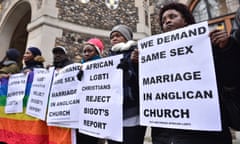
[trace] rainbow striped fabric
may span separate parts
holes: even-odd
[[[24,110],[24,113],[9,114],[5,114],[4,109],[5,109],[7,92],[8,84],[8,79],[4,78],[0,79],[0,113],[0,142],[5,142],[9,144],[17,144],[21,143],[28,144],[71,144],[72,142],[71,129],[57,127],[47,126],[46,122],[27,115],[25,114],[27,102],[29,95],[31,86],[33,79],[33,73],[30,73],[28,79],[26,89],[23,106]]]

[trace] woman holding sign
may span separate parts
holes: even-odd
[[[126,144],[143,144],[145,133],[146,127],[142,126],[139,126],[139,97],[138,74],[138,64],[131,61],[130,57],[133,50],[137,48],[137,42],[133,40],[133,34],[131,28],[125,25],[118,25],[114,27],[113,28],[110,34],[110,41],[112,45],[111,51],[112,55],[121,54],[123,54],[123,58],[118,66],[118,68],[122,69],[123,71],[123,106],[123,143]],[[109,139],[108,144],[120,144],[119,142],[111,141]]]
[[[89,61],[96,60],[101,58],[101,55],[104,49],[104,46],[101,40],[97,38],[90,38],[85,44],[84,42],[83,49],[83,58],[81,62],[82,63],[88,62]],[[101,139],[80,133],[78,133],[77,136],[77,143],[80,144],[96,144],[100,143]],[[83,75],[83,71],[81,70],[80,70],[77,76],[78,80],[82,81],[81,80]],[[103,142],[105,141],[103,140],[102,140]]]
[[[187,130],[160,128],[152,127],[152,140],[153,144],[231,144],[232,142],[231,134],[229,130],[228,125],[226,120],[226,116],[222,108],[222,131],[216,132],[205,131]],[[195,23],[194,18],[186,6],[180,3],[171,3],[162,7],[160,11],[159,18],[161,27],[163,32],[167,32],[190,25]],[[223,30],[216,29],[216,30],[211,31],[209,35],[213,46],[215,65],[216,72],[219,89],[220,97],[222,93],[220,91],[225,83],[223,77],[227,77],[224,74],[219,77],[219,73],[220,75],[224,66],[224,60],[228,60],[228,57],[223,57],[226,52],[229,48],[228,49],[229,38],[228,33]],[[221,104],[221,99],[220,102]]]

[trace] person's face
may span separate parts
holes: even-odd
[[[170,10],[167,10],[163,13],[162,18],[162,28],[164,32],[166,32],[171,31],[176,29],[181,28],[187,25],[187,24],[181,13],[173,9],[168,9]]]
[[[119,32],[113,32],[110,37],[110,41],[112,45],[113,45],[123,42],[127,42],[127,41],[123,35]]]
[[[25,62],[30,60],[34,58],[34,56],[31,51],[27,50],[26,50],[23,56],[23,61],[25,61]]]
[[[58,50],[56,50],[53,54],[54,62],[60,62],[65,59],[67,58],[67,56],[64,51]]]
[[[85,46],[84,44],[83,51],[83,58],[86,62],[87,61],[94,57],[94,56],[98,55],[98,53],[94,46],[87,44]]]

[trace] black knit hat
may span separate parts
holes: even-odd
[[[28,50],[32,52],[31,53],[35,56],[33,57],[37,56],[41,56],[41,52],[39,48],[35,47],[29,47]]]
[[[17,49],[13,48],[11,48],[7,50],[6,55],[9,60],[12,60],[17,62],[18,61],[20,57],[20,53]]]

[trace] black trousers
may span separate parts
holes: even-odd
[[[156,128],[152,128],[152,144],[232,144],[232,139],[230,131],[228,128],[225,129],[221,132],[216,132],[198,131],[182,130],[172,129]]]
[[[98,138],[90,136],[77,132],[77,144],[98,144]]]
[[[143,144],[144,142],[144,135],[145,137],[146,127],[144,126],[136,126],[132,127],[124,127],[123,130],[123,142],[118,142],[110,140],[108,140],[108,144]]]

